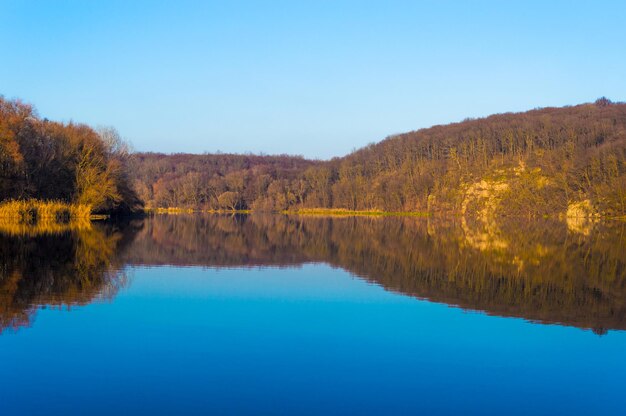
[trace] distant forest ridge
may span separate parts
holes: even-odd
[[[532,217],[561,215],[571,217],[626,216],[626,105],[601,98],[594,103],[560,108],[544,108],[521,113],[509,113],[428,128],[389,137],[345,156],[327,161],[315,161],[293,156],[266,156],[227,154],[180,154],[136,153],[134,157],[133,180],[137,193],[149,208],[174,207],[205,209],[276,211],[316,208],[396,212],[453,212],[485,219],[495,215]]]
[[[37,198],[43,200],[51,199],[90,206],[94,212],[130,212],[147,208],[173,207],[208,210],[296,211],[315,208],[363,211],[453,213],[485,220],[494,216],[559,216],[589,218],[600,216],[626,217],[626,105],[602,98],[593,103],[567,107],[538,109],[522,113],[507,113],[419,130],[386,138],[343,157],[320,161],[285,155],[274,156],[233,154],[186,154],[130,153],[114,129],[95,130],[82,124],[64,124],[40,119],[32,107],[15,100],[0,98],[0,200]]]

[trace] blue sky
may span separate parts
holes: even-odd
[[[20,98],[35,105],[41,116],[56,120],[114,126],[136,149],[169,152],[254,152],[299,154],[320,159],[338,156],[392,134],[494,113],[589,102],[603,95],[617,101],[626,99],[626,1],[408,1],[224,1],[220,2],[166,1],[48,1],[0,0],[0,93],[8,98]]]

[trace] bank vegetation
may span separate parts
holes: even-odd
[[[60,220],[76,217],[88,217],[93,214],[108,214],[112,215],[129,213],[142,209],[142,204],[132,186],[130,175],[132,153],[113,128],[104,128],[97,131],[87,125],[74,123],[61,123],[40,118],[32,107],[17,100],[8,100],[0,97],[0,217],[26,221],[55,219]]]
[[[31,218],[87,216],[93,214],[129,214],[146,208],[155,212],[184,212],[188,211],[229,212],[268,211],[318,215],[387,215],[391,213],[410,213],[414,215],[450,214],[474,217],[487,221],[494,217],[526,217],[594,218],[626,216],[626,105],[602,98],[593,103],[559,108],[543,108],[521,113],[506,113],[395,135],[341,157],[326,161],[308,160],[300,156],[237,154],[184,154],[132,153],[112,128],[96,130],[83,124],[55,122],[39,118],[32,107],[16,100],[0,98],[0,201],[4,201],[0,215],[27,221]],[[25,202],[33,199],[52,202]]]

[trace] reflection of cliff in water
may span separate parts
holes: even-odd
[[[162,264],[220,267],[226,266],[295,265],[307,262],[325,262],[347,270],[399,293],[503,316],[514,316],[547,323],[561,323],[603,332],[608,329],[626,329],[626,229],[623,223],[597,225],[588,233],[569,232],[566,222],[550,221],[492,224],[413,218],[329,218],[270,216],[223,216],[183,215],[179,216],[157,216],[146,221],[124,260],[133,264],[155,265]]]
[[[31,227],[23,226],[11,231],[3,229],[0,233],[0,332],[6,328],[16,328],[29,325],[37,309],[46,306],[68,307],[90,303],[97,298],[105,298],[114,296],[120,287],[125,284],[126,276],[120,269],[117,255],[128,240],[116,227],[110,225],[88,224],[78,227],[71,225],[42,229],[36,225]]]

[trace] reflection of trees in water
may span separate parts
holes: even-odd
[[[312,262],[327,262],[399,293],[503,316],[515,316],[548,323],[562,323],[603,332],[609,329],[626,329],[626,228],[624,224],[596,224],[588,234],[569,231],[565,223],[554,221],[491,224],[432,218],[354,218],[302,217],[271,215],[232,216],[222,215],[164,215],[145,220],[141,226],[94,225],[40,233],[0,233],[0,328],[27,326],[37,307],[50,305],[58,307],[85,304],[98,298],[114,296],[127,279],[121,270],[124,264],[227,266],[286,266]]]
[[[450,220],[405,218],[329,218],[270,216],[159,216],[147,221],[128,254],[127,261],[137,264],[159,264],[221,266],[290,265],[314,261],[341,267],[387,288],[401,293],[498,315],[523,317],[532,320],[563,323],[602,332],[608,329],[626,329],[626,232],[624,224],[598,225],[587,235],[568,231],[566,223],[556,221],[504,222],[497,225]]]
[[[87,227],[73,227],[40,233],[34,228],[23,233],[0,233],[0,332],[4,328],[11,327],[15,328],[29,324],[36,309],[41,306],[66,306],[87,304],[97,298],[113,297],[126,281],[126,274],[119,270],[116,254],[126,241],[122,233],[109,226],[91,225]]]

